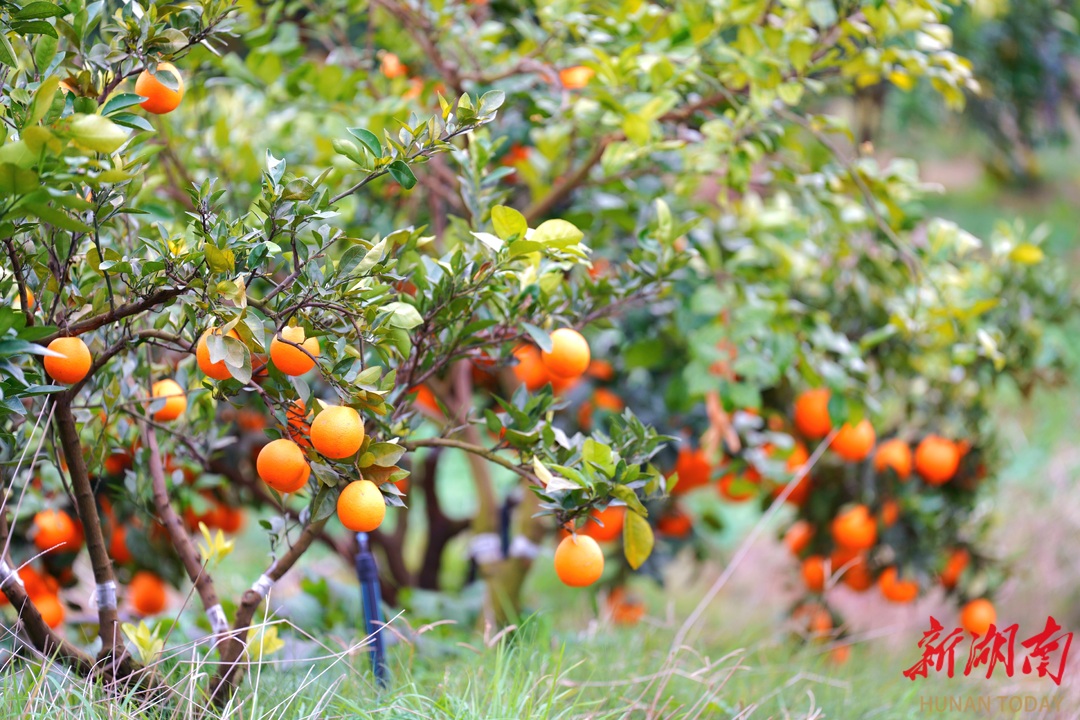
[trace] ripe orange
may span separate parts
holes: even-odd
[[[805,444],[797,441],[786,461],[786,468],[789,473],[796,473],[804,466],[809,459],[809,454]]]
[[[283,327],[279,334],[284,340],[301,346],[303,350],[283,342],[275,335],[270,344],[270,358],[274,365],[285,375],[294,376],[302,375],[315,367],[316,361],[310,356],[319,357],[320,353],[320,347],[318,339],[314,337],[307,338],[303,326]]]
[[[909,445],[904,441],[898,438],[893,438],[882,443],[878,446],[874,459],[875,470],[879,473],[884,472],[886,468],[891,468],[901,481],[906,481],[910,475],[912,467],[912,455]]]
[[[534,345],[522,344],[515,349],[513,354],[517,360],[517,364],[513,366],[513,371],[517,379],[530,391],[538,390],[548,383],[550,379],[548,370],[542,360],[539,348]]]
[[[831,650],[829,656],[829,661],[836,665],[842,665],[846,663],[850,656],[850,645],[838,645]]]
[[[358,480],[350,483],[342,490],[337,503],[337,511],[339,519],[346,528],[354,532],[370,532],[378,528],[384,518],[386,510],[386,505],[378,486],[368,480]]]
[[[591,357],[588,343],[579,332],[571,328],[560,328],[551,333],[552,348],[551,352],[542,352],[541,357],[543,364],[551,375],[565,379],[577,378],[586,372],[589,366]]]
[[[26,594],[33,600],[39,597],[51,593],[49,580],[52,579],[39,572],[32,565],[25,565],[18,570],[18,574],[23,583]]]
[[[407,69],[396,54],[386,52],[381,55],[380,65],[381,71],[387,78],[391,79],[407,76]]]
[[[283,494],[296,492],[305,485],[310,473],[310,467],[303,452],[295,442],[281,437],[265,445],[259,453],[256,463],[258,474],[263,481]]]
[[[873,449],[876,439],[876,435],[872,425],[868,419],[864,419],[854,426],[846,423],[840,428],[832,443],[831,449],[843,459],[852,462],[859,462],[867,458]]]
[[[571,90],[585,88],[596,73],[593,69],[581,65],[565,68],[559,71],[560,82],[565,88]]]
[[[66,384],[76,384],[85,378],[89,371],[92,363],[92,358],[88,348],[81,338],[75,337],[60,337],[51,341],[47,347],[52,351],[58,353],[63,357],[56,357],[48,356],[44,357],[44,366],[47,373],[53,380]]]
[[[930,485],[939,485],[949,481],[955,474],[959,466],[960,452],[956,444],[949,440],[936,435],[928,435],[917,446],[915,454],[915,469]]]
[[[877,529],[876,522],[866,506],[859,504],[839,514],[833,521],[831,527],[832,536],[839,546],[855,550],[869,550],[877,540]]]
[[[798,520],[786,532],[783,539],[784,543],[793,555],[799,555],[808,547],[815,533],[814,527],[807,520]]]
[[[672,491],[672,495],[681,495],[699,487],[706,485],[710,481],[712,473],[712,467],[702,449],[693,449],[685,445],[680,448],[674,468],[674,472],[678,474],[678,482]]]
[[[961,625],[973,635],[982,636],[986,634],[992,624],[996,624],[996,611],[994,606],[988,599],[980,598],[969,602],[962,608],[960,616]]]
[[[136,81],[135,90],[137,94],[146,98],[140,105],[145,110],[154,114],[166,114],[176,109],[182,100],[184,93],[184,84],[183,79],[178,70],[170,63],[158,63],[156,70],[157,74],[168,73],[175,79],[177,89],[173,90],[147,70],[141,72]]]
[[[591,429],[593,416],[596,410],[603,410],[615,413],[621,412],[624,408],[624,404],[621,398],[614,392],[605,388],[596,388],[592,398],[581,405],[578,414],[578,425],[585,430]]]
[[[33,311],[35,301],[35,297],[30,288],[26,288],[27,301],[26,312],[28,313]],[[16,289],[14,301],[12,305],[13,309],[21,309],[21,297],[17,287]]]
[[[580,533],[591,537],[599,542],[605,542],[617,539],[622,533],[626,510],[625,506],[609,506],[601,510],[595,510],[591,513],[591,517],[599,521],[602,525],[590,520],[581,528]]]
[[[35,514],[33,521],[36,531],[34,543],[39,550],[47,552],[76,552],[81,544],[80,532],[75,522],[67,512],[60,510],[45,510]]]
[[[888,499],[882,505],[880,512],[880,519],[884,527],[892,527],[898,521],[900,514],[900,508],[898,502],[893,499]]]
[[[728,473],[721,477],[718,484],[718,491],[721,497],[731,502],[745,502],[757,496],[757,490],[750,485],[755,485],[760,480],[760,476],[755,469],[751,467],[740,477],[733,473]],[[740,486],[734,489],[733,487],[736,483]]]
[[[103,467],[107,475],[119,475],[132,466],[133,458],[130,452],[123,450],[113,450],[105,459],[103,463]]]
[[[597,581],[603,573],[604,565],[604,556],[599,544],[591,537],[579,534],[566,537],[558,544],[554,558],[554,566],[559,579],[565,584],[572,587],[586,587]]]
[[[684,539],[690,535],[692,531],[692,520],[682,509],[677,506],[673,506],[658,519],[656,526],[656,530],[659,534],[676,539]]]
[[[819,555],[813,555],[806,558],[803,562],[801,568],[801,573],[804,581],[808,589],[812,592],[822,592],[825,586],[826,576],[825,559]]]
[[[614,378],[615,374],[614,368],[611,362],[601,359],[597,359],[590,362],[587,373],[591,377],[605,382],[609,382]]]
[[[316,416],[310,427],[310,439],[315,449],[323,455],[332,459],[342,459],[353,455],[360,449],[365,437],[364,424],[356,410],[347,406],[327,406]]]
[[[307,414],[306,405],[303,400],[298,398],[291,403],[286,414],[288,425],[287,430],[288,436],[302,448],[308,448],[312,447],[308,436],[310,432],[310,423],[307,422]]]
[[[839,573],[842,582],[854,590],[861,592],[868,590],[874,583],[873,575],[870,571],[865,552],[846,548],[836,548],[830,556],[831,569],[833,573]]]
[[[115,562],[119,564],[125,564],[131,562],[132,555],[126,541],[126,527],[119,524],[114,524],[110,537],[109,552]]]
[[[415,394],[415,401],[416,405],[425,409],[432,414],[438,416],[442,415],[438,402],[434,393],[426,384],[409,388],[408,394]]]
[[[216,524],[224,533],[233,534],[237,532],[243,527],[245,520],[245,515],[243,509],[230,506],[223,503],[218,505],[216,512]]]
[[[131,604],[137,613],[144,616],[149,616],[159,614],[167,608],[167,594],[165,582],[155,574],[146,570],[135,573],[129,586]]]
[[[612,589],[607,598],[607,608],[613,622],[617,625],[637,625],[645,615],[645,606],[643,602],[627,593],[624,587],[620,586]]]
[[[201,336],[196,347],[196,355],[197,363],[201,371],[209,377],[218,381],[229,379],[231,375],[224,361],[211,362],[209,350],[207,345],[206,338],[210,333],[217,335],[221,334],[220,330],[215,328],[209,328]],[[230,330],[225,336],[239,340],[239,336],[234,330]]]
[[[822,388],[807,390],[796,399],[794,406],[794,423],[798,431],[808,439],[818,439],[824,437],[830,432],[832,425],[828,410],[830,390]]]
[[[910,603],[918,597],[919,591],[919,584],[914,578],[905,580],[899,578],[896,567],[889,567],[884,570],[879,577],[879,586],[884,597],[892,602],[901,603]]]
[[[956,548],[952,552],[943,569],[940,576],[940,581],[943,587],[949,590],[953,589],[957,584],[964,571],[968,566],[970,559],[970,554],[966,548]]]
[[[45,623],[51,628],[55,629],[64,622],[65,614],[65,609],[59,599],[58,595],[54,593],[48,593],[31,599]]]
[[[185,412],[187,405],[187,399],[183,389],[176,381],[167,378],[154,383],[152,387],[152,398],[166,398],[163,407],[154,413],[153,418],[159,422],[166,422],[174,420]]]

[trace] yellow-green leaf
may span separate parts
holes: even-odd
[[[654,538],[652,528],[646,520],[634,512],[628,512],[625,516],[623,532],[624,555],[629,565],[636,570],[647,560],[651,553],[654,545]]]

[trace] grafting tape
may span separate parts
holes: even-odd
[[[221,604],[217,604],[205,610],[214,635],[219,635],[228,631],[228,623],[227,618]]]
[[[261,597],[265,598],[274,584],[274,582],[271,578],[264,574],[263,573],[253,585],[251,589]]]
[[[511,542],[508,553],[511,558],[522,558],[531,560],[537,557],[540,551],[540,547],[528,538],[522,535],[515,535]]]
[[[14,569],[7,564],[4,560],[0,559],[0,587],[7,585],[10,580],[14,580],[20,587],[24,586],[22,579]]]
[[[474,559],[477,563],[482,564],[493,563],[502,560],[501,538],[495,533],[481,533],[473,536],[470,540],[468,548],[469,556]]]
[[[115,582],[110,581],[105,583],[97,584],[95,590],[95,600],[97,608],[108,609],[117,609],[117,587]]]

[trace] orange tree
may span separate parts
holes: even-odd
[[[168,608],[167,584],[190,584],[203,609],[207,661],[217,663],[207,696],[225,703],[242,675],[246,657],[258,661],[269,641],[252,620],[270,591],[315,541],[343,542],[337,522],[353,532],[377,532],[389,506],[400,507],[413,450],[453,446],[471,457],[482,505],[474,528],[482,538],[496,522],[487,464],[501,465],[530,488],[517,553],[475,553],[486,578],[511,578],[493,588],[492,609],[501,617],[510,611],[540,535],[527,521],[545,513],[566,525],[615,500],[631,508],[629,560],[641,564],[653,545],[643,502],[664,495],[666,482],[651,460],[662,439],[627,412],[603,434],[568,436],[550,422],[557,402],[549,389],[497,397],[499,413],[473,414],[472,365],[510,365],[521,342],[536,343],[543,368],[570,382],[589,366],[589,343],[572,328],[601,322],[625,306],[664,293],[666,276],[678,267],[671,245],[647,239],[627,258],[635,270],[621,286],[586,283],[590,252],[583,231],[561,218],[534,222],[497,200],[490,142],[477,130],[495,121],[505,97],[502,91],[440,95],[430,116],[401,114],[364,128],[351,103],[324,107],[311,88],[309,114],[337,125],[311,148],[288,127],[273,142],[282,157],[248,138],[260,168],[248,182],[232,182],[229,152],[204,154],[199,140],[179,140],[178,129],[213,121],[214,143],[228,144],[231,130],[198,110],[244,97],[244,87],[213,87],[212,78],[247,80],[233,37],[244,33],[257,49],[268,18],[215,0],[196,5],[128,5],[108,16],[98,3],[4,5],[1,53],[6,141],[0,148],[0,230],[4,247],[2,330],[4,483],[0,588],[33,647],[86,674],[156,687],[157,632],[121,623],[121,614],[154,615]],[[220,529],[237,530],[244,501],[274,506],[266,527],[272,560],[234,603],[220,595],[214,568],[233,546]],[[427,166],[446,156],[460,168],[468,213],[426,213],[407,199]],[[555,562],[571,584],[595,582],[604,560],[588,538],[569,537]],[[429,382],[442,384],[439,433],[418,433],[417,391]],[[305,44],[306,70],[342,80],[345,70]],[[86,548],[94,592],[59,593],[78,582],[74,563]],[[78,624],[95,629],[82,644],[64,633],[65,607],[79,610]],[[367,85],[371,73],[352,68],[353,86]],[[235,429],[266,429],[258,443]],[[273,52],[289,56],[289,36]],[[308,149],[317,157],[290,163]],[[484,422],[496,438],[480,437]]]

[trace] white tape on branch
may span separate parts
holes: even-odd
[[[470,557],[480,564],[485,564],[497,562],[503,559],[501,544],[501,540],[498,534],[492,533],[480,533],[472,537],[469,542],[468,551]]]
[[[110,581],[108,582],[96,585],[95,596],[96,607],[104,609],[117,609],[117,587],[115,582]]]
[[[261,597],[265,598],[274,584],[274,582],[271,578],[264,574],[259,576],[259,578],[253,585],[251,589]]]
[[[228,621],[221,604],[217,604],[207,609],[206,613],[214,635],[219,635],[228,631]]]
[[[512,540],[509,549],[509,556],[513,558],[521,558],[531,560],[536,558],[540,551],[540,547],[528,538],[521,535],[516,535]]]
[[[9,566],[4,560],[0,559],[0,588],[6,585],[11,581],[13,581],[20,586],[24,586],[22,579],[18,574],[16,570]]]

